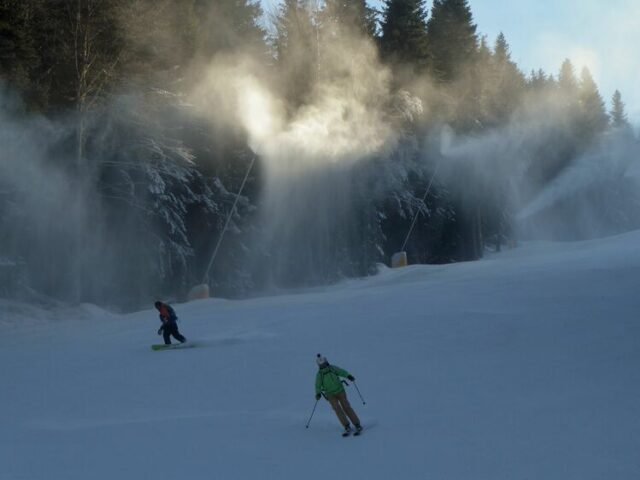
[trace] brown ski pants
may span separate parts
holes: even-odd
[[[347,398],[346,392],[344,391],[335,395],[326,395],[326,398],[334,410],[339,420],[344,427],[348,427],[349,423],[348,417],[354,425],[360,425],[360,420],[351,406]]]

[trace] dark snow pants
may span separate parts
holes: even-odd
[[[173,322],[169,322],[163,326],[163,335],[165,344],[168,345],[172,343],[170,337],[173,336],[177,340],[182,343],[186,341],[185,337],[179,333],[177,323]]]
[[[339,420],[344,427],[350,426],[347,416],[355,426],[360,425],[360,420],[351,406],[347,398],[346,392],[344,391],[335,395],[326,395],[326,399],[328,400],[335,412]]]

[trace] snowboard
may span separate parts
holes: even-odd
[[[174,343],[169,345],[163,344],[155,344],[151,345],[151,349],[155,351],[170,350],[177,349],[192,348],[196,346],[196,344],[192,342],[187,342],[183,343]]]

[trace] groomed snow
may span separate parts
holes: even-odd
[[[622,236],[582,243],[531,244],[472,263],[443,266],[415,266],[315,291],[240,301],[210,300],[175,306],[184,335],[203,344],[201,348],[152,352],[159,323],[153,310],[126,316],[112,315],[90,306],[55,313],[54,320],[38,309],[4,311],[0,341],[2,380],[0,399],[0,480],[230,479],[505,479],[637,479],[640,471],[640,231]],[[320,352],[355,375],[367,403],[364,407],[352,386],[348,390],[350,401],[369,428],[361,438],[340,438],[338,423],[326,402],[321,402],[308,430],[304,427],[314,403],[315,353]]]

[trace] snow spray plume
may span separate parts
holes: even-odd
[[[591,238],[640,227],[639,195],[633,193],[638,187],[632,170],[637,167],[640,154],[638,143],[628,131],[609,131],[596,138],[591,145],[583,145],[585,151],[574,159],[561,165],[559,173],[551,181],[542,182],[538,173],[542,165],[555,158],[562,159],[568,139],[575,141],[571,115],[555,91],[531,96],[517,109],[506,125],[478,135],[452,136],[444,145],[442,153],[446,158],[440,176],[454,189],[459,182],[457,165],[473,173],[473,188],[476,202],[486,205],[494,201],[490,208],[501,208],[514,213],[515,227],[520,236],[551,239],[568,238]],[[614,221],[611,217],[613,210],[618,218]]]
[[[640,228],[640,147],[635,139],[623,131],[612,131],[607,134],[596,144],[555,178],[537,195],[521,209],[516,218],[524,235],[535,238],[574,240],[596,238],[620,233]]]
[[[96,250],[96,244],[89,247],[78,242],[77,232],[82,231],[88,233],[84,238],[91,238],[88,223],[91,203],[85,195],[86,191],[73,177],[63,145],[74,135],[74,128],[66,121],[54,123],[39,117],[30,117],[25,114],[19,100],[5,92],[0,92],[0,150],[2,154],[0,165],[0,256],[6,256],[25,268],[21,282],[49,295],[70,300],[76,300],[82,273],[80,267]]]
[[[87,136],[81,164],[76,156],[77,120],[74,115],[53,120],[26,114],[17,103],[8,106],[5,95],[0,95],[0,143],[2,155],[0,172],[0,258],[7,257],[24,275],[18,286],[13,281],[11,296],[28,293],[27,300],[49,297],[68,302],[87,302],[136,309],[160,277],[170,277],[169,266],[190,254],[178,220],[172,225],[171,236],[164,233],[163,222],[180,217],[173,211],[183,207],[168,205],[166,191],[193,179],[189,154],[180,143],[167,137],[144,112],[143,105],[132,97],[120,96],[85,118]]]
[[[347,240],[343,238],[352,219],[350,209],[350,176],[352,167],[358,162],[371,157],[390,147],[395,142],[395,133],[384,112],[390,98],[389,72],[378,64],[374,44],[362,38],[343,36],[341,47],[324,50],[318,73],[305,103],[292,108],[261,74],[252,59],[234,60],[219,58],[210,66],[207,75],[191,95],[192,103],[201,107],[204,115],[213,111],[216,118],[226,114],[246,132],[251,147],[261,158],[264,165],[265,177],[262,204],[263,234],[256,241],[268,255],[265,269],[276,285],[325,280],[336,270],[333,256]]]
[[[403,131],[393,117],[393,102],[403,90],[410,100],[418,97],[419,108],[405,110],[412,116],[412,110],[423,114],[409,119],[416,127],[412,133],[423,152],[408,151],[409,155],[438,166],[438,180],[454,195],[461,212],[480,208],[497,219],[515,214],[535,198],[549,181],[581,155],[589,155],[588,139],[576,148],[580,138],[576,120],[559,83],[544,77],[545,88],[528,89],[525,79],[504,50],[500,58],[485,47],[470,64],[457,67],[456,77],[445,83],[400,67],[391,85],[389,70],[379,64],[375,46],[361,35],[338,30],[340,42],[324,37],[321,29],[304,32],[300,44],[290,41],[275,73],[265,74],[265,68],[251,56],[216,57],[191,93],[191,102],[214,123],[226,122],[245,133],[252,149],[260,156],[265,168],[261,207],[263,225],[254,250],[262,250],[266,259],[264,267],[276,285],[287,285],[325,279],[341,269],[335,258],[349,244],[350,228],[353,223],[353,170],[365,160],[392,156]],[[448,124],[461,135],[446,134]],[[433,133],[442,130],[444,141]],[[498,73],[509,74],[500,80]]]
[[[638,196],[635,192],[638,186],[637,180],[626,174],[638,160],[639,151],[637,142],[630,133],[609,128],[587,137],[580,130],[585,127],[563,103],[560,93],[556,90],[531,99],[522,106],[512,120],[510,138],[517,134],[519,138],[519,156],[512,156],[519,166],[511,177],[514,218],[520,235],[527,238],[564,239],[583,239],[609,235],[640,227]],[[541,165],[552,166],[551,174],[541,180]]]

